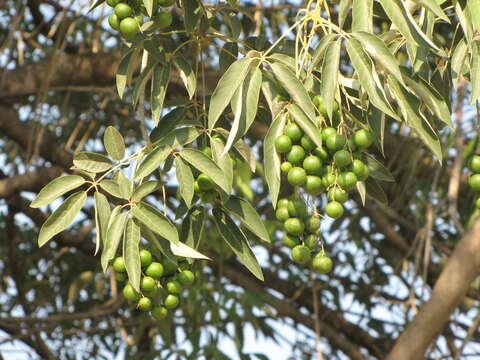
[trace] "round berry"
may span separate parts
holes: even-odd
[[[317,147],[317,148],[313,150],[313,154],[319,157],[322,161],[326,161],[329,159],[329,155],[327,151],[322,147]]]
[[[199,187],[201,191],[206,191],[210,190],[214,188],[214,184],[211,178],[207,174],[201,173],[197,178],[197,182]]]
[[[290,163],[295,164],[301,164],[305,157],[305,153],[304,148],[298,145],[293,145],[291,149],[288,153],[287,155],[287,159]]]
[[[322,183],[322,179],[320,177],[316,176],[308,175],[310,176],[307,176],[306,182],[304,186],[306,192],[311,195],[317,196],[321,194],[323,192],[324,188]]]
[[[352,162],[351,158],[351,154],[346,150],[340,150],[334,153],[334,161],[338,168],[343,168],[351,164]]]
[[[480,173],[480,156],[476,155],[473,155],[469,161],[469,164],[468,164],[471,171],[475,173]]]
[[[115,272],[122,273],[126,271],[126,269],[124,259],[123,257],[116,257],[113,263],[113,268]]]
[[[200,197],[203,203],[210,203],[214,201],[215,200],[217,196],[217,192],[214,190],[208,190],[210,191],[203,192]]]
[[[303,218],[308,216],[308,212],[306,203],[301,199],[296,199],[294,200],[290,200],[287,207],[290,217],[296,217]]]
[[[306,230],[310,233],[314,233],[319,230],[320,226],[320,219],[317,217],[311,216],[313,217],[309,217],[305,222]]]
[[[114,11],[116,15],[117,15],[118,19],[122,19],[130,17],[133,13],[133,11],[131,7],[127,4],[123,3],[119,3],[115,6]]]
[[[275,213],[276,219],[282,222],[286,221],[290,216],[289,213],[288,209],[285,207],[280,207],[279,209],[278,207]]]
[[[295,186],[301,186],[305,184],[306,182],[307,176],[306,171],[302,168],[298,167],[294,167],[288,172],[287,179],[290,185]]]
[[[303,135],[303,130],[295,123],[291,123],[285,127],[284,134],[288,136],[292,141],[292,142],[296,142],[300,141]]]
[[[332,173],[328,173],[322,177],[322,185],[326,188],[333,184],[333,182],[334,184],[336,179],[334,174]]]
[[[330,217],[336,219],[340,218],[343,214],[344,213],[344,209],[341,203],[336,201],[332,201],[328,203],[326,207],[326,214]]]
[[[339,175],[339,177],[338,182],[342,188],[348,191],[354,188],[358,180],[356,176],[353,172],[344,172]]]
[[[328,128],[323,129],[321,135],[322,133],[322,138],[325,143],[328,138],[329,138],[336,135],[337,133],[336,129],[331,127],[326,127]]]
[[[127,277],[126,273],[122,272],[115,272],[115,277],[117,281],[122,282],[126,280],[127,278]]]
[[[179,300],[178,296],[172,294],[168,294],[164,301],[164,304],[167,309],[171,309],[176,308],[179,304]]]
[[[286,234],[285,235],[282,241],[284,245],[290,248],[294,248],[296,246],[300,244],[300,239],[297,237]]]
[[[115,13],[111,13],[108,18],[108,22],[111,28],[118,31],[120,28],[120,21]]]
[[[322,166],[322,162],[320,158],[314,155],[310,155],[303,160],[303,167],[308,175],[319,175],[321,172]]]
[[[326,144],[328,149],[333,152],[336,151],[343,149],[346,143],[346,139],[343,135],[339,134],[329,136],[326,140]]]
[[[165,318],[168,314],[168,310],[163,306],[155,306],[151,311],[151,313],[154,319],[158,321],[159,321]]]
[[[478,199],[477,197],[476,203],[475,201],[476,208],[480,210],[480,197]]]
[[[312,265],[313,269],[316,273],[325,274],[331,272],[333,265],[333,264],[332,260],[328,257],[322,254],[317,254],[314,258],[312,262]]]
[[[137,301],[140,297],[140,295],[134,290],[133,286],[129,283],[127,283],[124,287],[122,292],[125,298],[130,301]]]
[[[144,311],[146,311],[150,310],[152,306],[152,302],[150,298],[146,297],[142,297],[138,302],[138,308]]]
[[[306,237],[304,242],[307,247],[312,250],[316,248],[318,244],[319,236],[315,234],[310,234]]]
[[[212,153],[211,147],[207,146],[203,148],[202,151],[205,155],[211,158],[212,158],[213,154]]]
[[[357,131],[354,135],[354,140],[355,144],[360,150],[368,148],[373,142],[373,137],[371,133],[367,130],[363,129]]]
[[[469,184],[471,188],[475,191],[480,191],[480,174],[473,174],[475,175],[471,175],[469,179]]]
[[[303,135],[300,142],[301,146],[306,150],[304,151],[312,151],[316,146],[314,142],[312,141],[308,135]]]
[[[297,245],[292,249],[291,254],[294,261],[300,264],[304,264],[310,261],[311,257],[310,250],[307,246],[301,245]]]
[[[283,199],[279,199],[277,203],[277,208],[286,207],[288,206],[289,202],[289,200],[285,198],[281,198]]]
[[[287,173],[291,170],[293,166],[290,162],[286,161],[285,161],[281,164],[280,168],[283,173]]]
[[[162,264],[164,268],[165,274],[166,275],[170,275],[176,272],[178,268],[178,265],[172,260],[170,258],[164,257],[161,261]]]
[[[303,222],[299,219],[297,218],[288,218],[284,223],[284,227],[287,233],[294,236],[298,236],[304,232],[305,226]]]
[[[183,289],[182,286],[179,281],[173,280],[171,281],[169,281],[166,286],[169,293],[176,294],[180,293]]]
[[[120,0],[107,0],[106,2],[108,6],[113,7],[115,7],[119,2],[120,4]]]
[[[152,256],[151,252],[145,249],[142,249],[140,252],[140,256],[141,266],[145,268],[146,267],[152,263]]]
[[[282,154],[287,153],[291,150],[292,146],[292,141],[290,137],[285,135],[280,135],[275,141],[275,148],[278,153]]]
[[[177,276],[177,278],[181,285],[182,285],[186,287],[193,285],[193,284],[195,280],[195,276],[193,272],[189,270],[182,270]]]
[[[170,26],[172,24],[173,20],[171,13],[167,11],[160,11],[156,16],[154,21],[156,25],[160,28],[166,28]]]
[[[134,19],[130,17],[128,17],[121,20],[119,27],[121,33],[123,37],[127,40],[131,40],[139,31],[139,27],[138,22]]]
[[[163,276],[164,272],[164,268],[162,264],[158,262],[152,262],[146,269],[145,271],[146,275],[155,279],[159,279]]]
[[[331,201],[336,201],[342,203],[346,202],[348,198],[348,193],[345,191],[337,187],[333,188],[333,186],[328,192],[328,199]]]
[[[147,292],[151,292],[155,290],[156,286],[156,282],[154,278],[149,276],[142,277],[140,287],[142,291]]]

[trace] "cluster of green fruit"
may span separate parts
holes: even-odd
[[[188,269],[188,262],[183,262],[178,265],[166,257],[159,260],[154,259],[150,251],[144,249],[140,251],[140,260],[143,274],[140,283],[140,293],[136,291],[129,281],[123,288],[123,295],[129,301],[137,303],[137,307],[144,311],[150,311],[154,319],[159,320],[165,318],[168,314],[168,310],[176,308],[179,304],[180,300],[180,296],[184,288],[191,286],[195,280],[195,276],[193,272]],[[116,257],[113,261],[112,266],[117,280],[123,282],[128,279],[124,259],[123,257]]]
[[[473,173],[469,178],[469,185],[474,191],[479,192],[480,192],[480,156],[478,155],[474,155],[469,159],[468,164],[469,168]],[[480,196],[476,198],[475,203],[476,208],[480,210]]]
[[[333,264],[332,260],[325,254],[322,245],[322,250],[315,255],[312,261],[312,254],[318,247],[321,238],[320,229],[320,217],[308,213],[307,206],[303,199],[290,199],[283,198],[278,201],[277,209],[275,213],[277,220],[283,222],[286,233],[283,239],[283,244],[290,248],[292,259],[296,262],[303,265],[311,261],[312,268],[314,272],[325,274],[331,271]]]
[[[114,8],[114,12],[108,17],[108,22],[112,29],[119,31],[126,40],[132,40],[139,31],[141,26],[144,22],[144,16],[149,16],[143,0],[107,0],[106,2],[110,7]],[[163,10],[159,10],[160,7],[164,8],[171,7],[175,2],[175,0],[153,0],[153,9],[151,18],[159,28],[165,28],[171,25],[172,21],[172,16],[170,12]]]

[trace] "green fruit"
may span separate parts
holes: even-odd
[[[301,164],[305,157],[305,153],[304,148],[298,145],[293,145],[291,149],[288,153],[287,155],[287,159],[290,163],[295,164]]]
[[[292,141],[290,137],[285,135],[280,135],[275,141],[275,148],[278,153],[282,154],[287,153],[291,150],[292,146]]]
[[[221,143],[225,146],[226,144],[226,142],[223,136],[217,134],[212,137],[212,139]]]
[[[214,188],[214,183],[211,178],[207,174],[201,173],[197,178],[197,182],[199,187],[201,191],[206,191],[210,190]]]
[[[284,223],[284,227],[287,233],[294,236],[297,236],[303,233],[305,226],[303,222],[300,219],[296,218],[288,218]]]
[[[157,262],[152,262],[146,269],[145,271],[146,275],[155,279],[159,279],[163,276],[164,272],[164,267],[161,263]]]
[[[356,186],[357,180],[358,180],[356,176],[353,172],[344,172],[339,175],[338,182],[341,187],[345,190],[348,191],[352,189]]]
[[[143,16],[139,15],[135,16],[134,18],[137,22],[139,26],[139,28],[142,24],[143,26],[144,20]]]
[[[349,146],[350,151],[352,151],[352,152],[357,150],[357,147],[354,141],[354,138],[349,138],[347,142],[348,144],[348,148]]]
[[[291,170],[293,166],[290,162],[286,161],[285,161],[281,164],[280,168],[283,173],[287,173]]]
[[[176,272],[178,267],[177,264],[170,259],[166,257],[164,257],[161,261],[162,264],[164,268],[165,274],[166,275],[170,275]]]
[[[290,200],[287,207],[288,211],[290,217],[294,217],[303,218],[308,216],[308,213],[307,206],[303,200],[301,199],[296,199],[294,200]]]
[[[315,95],[312,100],[313,104],[318,108],[323,102],[323,99],[321,95]]]
[[[289,200],[285,198],[281,198],[283,199],[278,200],[277,204],[277,208],[286,207],[288,206],[289,202]]]
[[[307,177],[306,173],[304,169],[299,167],[294,167],[288,172],[287,179],[290,185],[295,186],[301,186],[305,184],[306,182]]]
[[[138,308],[144,311],[146,311],[150,310],[152,306],[152,302],[150,298],[146,297],[142,297],[138,302]]]
[[[303,130],[295,123],[291,123],[285,127],[284,134],[288,136],[292,141],[292,142],[296,142],[300,141],[303,135]]]
[[[330,217],[336,219],[337,219],[343,215],[344,211],[344,209],[341,203],[336,201],[331,201],[333,202],[329,202],[326,207],[326,214]]]
[[[114,11],[114,12],[120,20],[123,19],[130,17],[133,13],[133,11],[131,7],[127,4],[123,3],[119,3],[115,6]]]
[[[197,181],[195,179],[194,184],[194,193],[198,195],[199,193],[200,195],[201,191]]]
[[[143,249],[140,252],[140,256],[141,266],[145,268],[146,267],[152,263],[152,255],[149,250]]]
[[[213,154],[212,153],[211,147],[207,146],[203,148],[202,151],[205,155],[211,158],[212,158]]]
[[[480,173],[480,156],[476,155],[473,155],[469,161],[469,164],[468,164],[471,171],[475,173]]]
[[[331,188],[328,192],[328,199],[331,201],[336,201],[342,203],[346,202],[348,198],[348,193],[345,191],[337,187],[333,188]]]
[[[328,173],[322,177],[322,185],[326,188],[335,183],[336,178],[334,174],[332,173]]]
[[[118,257],[114,260],[112,268],[113,266],[114,271],[121,273],[126,271],[124,259],[123,257]]]
[[[140,297],[140,295],[134,290],[133,286],[129,283],[127,283],[124,287],[122,292],[125,298],[130,301],[137,301]]]
[[[316,146],[314,142],[311,140],[309,136],[305,134],[305,135],[302,136],[300,143],[302,147],[303,147],[305,151],[309,151],[313,150]]]
[[[172,309],[177,307],[179,303],[179,299],[178,296],[172,294],[168,294],[164,301],[164,304],[167,309]]]
[[[311,176],[307,176],[306,182],[304,186],[305,191],[309,194],[315,196],[319,195],[323,192],[324,188],[322,184],[322,179],[317,176],[313,176],[309,175]]]
[[[188,261],[184,260],[180,262],[179,263],[178,268],[180,271],[187,270],[190,268],[190,263],[189,265]]]
[[[158,5],[162,7],[169,7],[175,4],[175,0],[158,0]]]
[[[480,197],[478,199],[477,197],[476,203],[475,201],[476,208],[480,210]]]
[[[336,135],[329,136],[326,140],[326,144],[328,149],[333,152],[343,149],[346,143],[346,139],[343,135],[339,134],[334,134]]]
[[[106,2],[108,6],[109,6],[113,8],[118,4],[120,3],[120,0],[107,0]]]
[[[356,174],[358,182],[359,181],[364,181],[369,177],[369,173],[370,171],[368,167],[368,166],[365,165],[361,174]]]
[[[159,321],[163,319],[168,315],[168,311],[165,307],[161,306],[157,306],[152,309],[151,313],[155,320]]]
[[[319,111],[322,115],[325,119],[326,117],[327,119],[328,115],[327,109],[325,104],[322,99],[322,101],[320,101],[318,106],[317,106]],[[337,102],[335,101],[333,102],[332,111],[332,116],[337,112],[338,112],[339,107]]]
[[[469,184],[471,188],[475,191],[480,191],[480,174],[473,174],[475,175],[471,175],[469,179]]]
[[[201,198],[202,202],[206,203],[210,203],[212,202],[216,199],[217,193],[215,190],[211,190],[209,191],[204,192],[201,194]]]
[[[170,281],[166,284],[167,290],[169,293],[176,294],[181,293],[182,289],[183,290],[182,286],[180,282],[175,280],[171,280],[173,281]]]
[[[313,270],[317,273],[324,274],[331,272],[333,265],[333,264],[332,260],[328,257],[322,254],[317,254],[314,258],[312,262],[312,266]]]
[[[180,284],[186,287],[192,286],[195,280],[195,276],[193,272],[189,270],[184,270],[177,275],[178,282],[179,280]]]
[[[286,233],[282,240],[284,245],[290,248],[294,248],[296,246],[300,244],[300,239],[297,237],[291,236],[287,234]]]
[[[316,248],[318,244],[319,236],[315,234],[310,234],[306,237],[304,242],[307,247],[312,250]]]
[[[313,217],[309,217],[305,222],[305,224],[307,232],[312,233],[314,233],[319,230],[321,221],[319,221],[321,220],[317,217],[311,216]]]
[[[108,18],[108,22],[112,29],[117,30],[121,29],[120,28],[120,22],[117,15],[114,13],[112,13]]]
[[[126,280],[127,278],[127,277],[126,273],[122,272],[118,273],[120,272],[115,272],[115,277],[117,281],[122,282]]]
[[[317,147],[314,151],[313,149],[313,154],[319,157],[322,161],[326,161],[329,159],[329,155],[327,151],[322,147]]]
[[[120,26],[120,31],[123,37],[127,40],[131,40],[139,31],[139,26],[136,20],[132,18],[128,17],[123,19],[120,23],[119,28]]]
[[[367,130],[363,129],[357,131],[354,135],[354,141],[356,145],[359,149],[365,149],[369,147],[373,142],[373,137],[371,133]]]
[[[353,173],[357,176],[357,178],[361,176],[365,173],[365,170],[366,166],[361,160],[355,159],[353,161],[351,169]]]
[[[152,298],[156,297],[159,289],[160,288],[156,287],[151,291],[142,291],[143,296],[150,298]]]
[[[320,158],[316,156],[312,155],[306,157],[303,161],[303,167],[308,175],[319,175],[321,172],[322,166],[322,162]]]
[[[165,28],[169,27],[172,23],[173,19],[171,13],[167,11],[160,11],[155,17],[154,23],[160,28]]]
[[[289,213],[288,209],[285,207],[278,207],[275,213],[276,219],[282,222],[286,221],[290,216]]]
[[[329,138],[336,135],[337,133],[336,129],[331,127],[326,127],[328,128],[323,129],[321,135],[322,133],[322,139],[325,143],[328,138]]]
[[[146,292],[150,292],[154,291],[157,285],[155,280],[154,278],[149,276],[146,276],[141,279],[140,287],[142,291]]]
[[[310,250],[307,246],[301,245],[297,245],[292,249],[291,254],[294,261],[300,264],[304,264],[310,261],[311,257]]]
[[[352,163],[351,154],[346,150],[340,150],[334,153],[334,161],[337,166],[337,167],[342,168],[346,167]]]

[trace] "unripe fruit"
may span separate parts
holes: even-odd
[[[284,245],[290,248],[294,248],[296,246],[300,244],[300,239],[297,237],[286,234],[285,235],[282,240]]]
[[[475,201],[476,208],[480,210],[480,197],[478,199],[477,197],[476,203]]]
[[[305,134],[306,135],[303,135],[300,142],[301,146],[306,150],[304,151],[309,151],[313,150],[316,146],[314,142],[311,140],[309,136]]]
[[[140,256],[141,266],[145,268],[146,267],[152,263],[152,255],[149,250],[143,249],[140,252]]]
[[[360,160],[357,159],[353,160],[353,161],[351,169],[354,174],[358,177],[363,175],[364,174],[366,165]]]
[[[138,302],[138,308],[144,311],[146,311],[150,310],[152,306],[152,302],[150,298],[146,297],[142,297]]]
[[[291,142],[296,142],[300,141],[303,135],[303,130],[295,123],[291,123],[285,127],[284,134],[288,136],[293,141]]]
[[[332,173],[328,173],[322,177],[322,185],[326,188],[333,184],[334,183],[336,179],[334,174]]]
[[[112,266],[115,272],[122,273],[126,271],[124,259],[123,257],[118,257],[114,259],[113,266]]]
[[[164,268],[165,274],[166,275],[170,275],[176,272],[176,271],[178,267],[173,261],[166,257],[164,257],[161,261],[162,264]]]
[[[213,157],[212,152],[211,147],[207,146],[203,148],[202,151],[205,155],[211,158]]]
[[[480,174],[473,174],[475,175],[471,175],[469,179],[469,184],[471,188],[475,191],[480,191]]]
[[[165,28],[169,27],[172,23],[173,19],[171,13],[167,11],[160,11],[156,16],[154,21],[156,25],[160,28]]]
[[[198,182],[196,179],[194,182],[194,193],[197,194],[197,195],[201,193],[201,190],[198,184]]]
[[[146,275],[155,279],[159,279],[163,276],[164,272],[164,267],[161,263],[157,262],[152,262],[146,269],[145,271]]]
[[[373,137],[371,133],[367,130],[363,129],[357,131],[354,135],[354,141],[356,145],[359,149],[365,149],[369,147],[373,142]]]
[[[123,19],[120,23],[119,28],[122,35],[126,40],[131,40],[139,31],[139,26],[136,20],[130,17],[128,17]]]
[[[313,176],[309,175],[311,176],[307,176],[306,182],[304,186],[305,191],[309,194],[315,196],[319,195],[323,192],[324,188],[322,184],[322,179],[317,176]]]
[[[296,199],[294,200],[290,200],[287,207],[290,217],[294,217],[303,218],[308,216],[308,212],[307,207],[305,203],[302,199]]]
[[[306,182],[307,177],[306,173],[304,169],[299,167],[294,167],[288,172],[287,179],[290,185],[295,186],[301,186],[305,184]]]
[[[291,254],[294,261],[300,264],[304,264],[310,261],[311,257],[309,248],[303,245],[297,245],[292,249]]]
[[[313,269],[316,273],[325,274],[331,272],[333,265],[333,264],[332,260],[328,257],[322,254],[319,254],[314,257],[312,264]]]
[[[193,272],[189,270],[184,270],[178,274],[177,277],[177,278],[181,285],[182,285],[186,287],[193,285],[193,284],[195,280],[195,276]]]
[[[480,156],[476,155],[473,155],[469,161],[469,164],[468,164],[471,171],[475,173],[480,173]]]
[[[343,149],[346,143],[346,139],[343,135],[339,134],[334,135],[330,136],[326,139],[326,144],[328,149],[333,152]]]
[[[135,16],[134,18],[137,22],[139,26],[139,28],[142,24],[143,26],[144,20],[143,16],[139,15]]]
[[[153,308],[151,312],[152,315],[155,320],[159,321],[163,319],[168,315],[168,311],[165,307],[161,306],[157,306]]]
[[[348,196],[347,192],[337,187],[333,188],[331,188],[328,192],[328,199],[331,201],[336,201],[342,203],[346,202],[348,198]]]
[[[179,303],[179,299],[178,296],[172,294],[168,294],[164,301],[164,304],[167,309],[172,309],[177,307]]]
[[[305,222],[305,224],[307,232],[312,233],[314,233],[319,230],[321,221],[319,221],[321,220],[317,217],[311,216],[313,217],[309,217]]]
[[[336,201],[331,201],[333,202],[329,202],[326,207],[326,214],[330,217],[336,219],[340,218],[343,214],[344,213],[344,209],[341,203]]]
[[[201,191],[206,191],[210,190],[214,188],[214,184],[211,178],[207,174],[201,173],[197,178],[197,182],[199,187]]]
[[[116,272],[115,275],[116,280],[120,282],[126,281],[127,277],[126,273],[122,272]]]
[[[284,222],[284,226],[287,233],[291,235],[297,236],[303,233],[305,226],[303,222],[300,219],[296,218],[289,218]]]
[[[117,15],[115,13],[111,13],[108,18],[108,22],[112,29],[117,30],[117,32],[120,28],[120,22]]]
[[[169,293],[176,294],[180,293],[183,289],[182,286],[179,281],[173,280],[171,281],[169,281],[166,286]]]
[[[320,175],[320,174],[322,167],[322,162],[320,158],[316,156],[312,155],[310,155],[303,160],[303,167],[305,170],[307,174],[312,175]]]
[[[277,204],[277,208],[286,207],[288,206],[289,202],[289,200],[285,198],[281,198],[283,199],[278,200]]]
[[[108,6],[113,7],[115,7],[119,2],[120,4],[120,0],[107,0],[106,2]]]
[[[347,191],[348,191],[354,188],[357,182],[357,178],[355,174],[352,172],[344,172],[339,175],[338,182],[341,187]]]
[[[314,151],[313,149],[313,154],[319,157],[322,161],[326,161],[329,159],[329,155],[327,151],[322,147],[317,147]]]
[[[305,157],[305,153],[304,148],[298,145],[293,145],[291,149],[288,153],[287,155],[287,159],[290,163],[295,164],[301,164]]]
[[[217,134],[212,137],[213,140],[218,141],[224,145],[226,145],[226,142],[223,136]]]
[[[325,143],[328,138],[336,135],[337,133],[336,129],[331,127],[328,127],[322,130],[322,139]]]
[[[346,150],[340,150],[336,152],[335,151],[334,158],[335,163],[339,168],[343,168],[351,164],[352,162],[351,158],[351,154]]]
[[[125,298],[130,301],[137,301],[140,297],[140,295],[134,290],[133,286],[129,283],[124,286],[123,291],[122,291]]]
[[[216,199],[217,193],[215,190],[211,190],[209,191],[203,192],[200,197],[203,203],[210,203],[214,201]]]
[[[142,291],[147,292],[151,292],[155,290],[156,286],[156,282],[154,278],[149,276],[142,277],[140,287]]]
[[[119,3],[115,6],[114,11],[116,15],[117,15],[118,19],[123,19],[129,17],[133,14],[133,10],[132,9],[128,4],[123,3]]]
[[[357,145],[356,145],[353,137],[351,138],[349,138],[347,142],[348,146],[350,150],[351,151],[353,152],[357,150]]]
[[[174,3],[175,5],[175,0],[158,0],[158,5],[162,7],[169,7],[173,5]]]
[[[288,172],[292,169],[293,165],[289,162],[287,161],[283,161],[280,167],[280,168],[283,173],[287,173],[288,175]]]
[[[291,150],[292,146],[292,142],[291,138],[285,135],[280,135],[275,141],[275,148],[278,153],[282,154],[287,153]]]
[[[277,209],[275,213],[276,219],[282,222],[286,221],[290,216],[289,213],[288,209],[286,207],[277,208]]]
[[[315,234],[311,234],[306,237],[304,242],[307,247],[312,250],[316,248],[318,244],[319,236]]]

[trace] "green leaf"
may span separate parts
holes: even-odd
[[[196,89],[196,77],[191,66],[188,62],[184,57],[180,55],[176,55],[173,59],[173,63],[176,67],[185,86],[189,95],[189,98],[192,99],[195,93]]]
[[[230,213],[238,218],[248,229],[262,240],[266,242],[271,242],[271,240],[268,231],[260,217],[252,205],[247,201],[235,196],[231,196],[228,200],[224,205],[226,210]]]
[[[420,3],[434,14],[440,18],[448,23],[450,23],[450,21],[448,17],[444,12],[440,6],[438,2],[438,0],[416,0]],[[479,0],[469,0],[470,2],[477,1]]]
[[[207,215],[207,210],[201,206],[197,208],[192,208],[190,209],[182,222],[181,234],[181,238],[182,242],[191,247],[195,249],[199,247],[203,234],[205,219]]]
[[[175,164],[177,180],[179,185],[180,193],[186,204],[188,208],[190,208],[194,194],[194,178],[192,172],[190,168],[178,155],[175,159]]]
[[[154,128],[150,134],[150,138],[152,143],[156,143],[160,140],[165,137],[172,132],[181,120],[184,119],[187,113],[187,108],[183,107],[177,107],[161,117],[159,124]]]
[[[367,161],[367,165],[370,171],[370,176],[374,178],[382,181],[391,182],[395,182],[395,180],[393,176],[389,170],[382,164],[370,155],[366,156]]]
[[[195,259],[199,259],[210,260],[212,259],[185,244],[179,241],[178,245],[171,243],[170,242],[170,247],[173,254],[177,256]]]
[[[471,15],[471,19],[474,27],[476,31],[480,31],[480,0],[468,0],[468,7]],[[432,1],[434,0],[429,0]]]
[[[368,195],[379,202],[387,205],[388,204],[388,200],[387,196],[382,188],[377,181],[369,177],[366,181],[366,191]]]
[[[136,80],[132,91],[133,107],[135,108],[141,95],[143,94],[147,83],[150,79],[152,76],[157,64],[155,63],[150,63],[145,67]]]
[[[352,13],[352,32],[364,31],[369,33],[373,33],[373,0],[353,0]]]
[[[121,192],[118,184],[116,181],[109,179],[102,179],[99,184],[101,188],[111,195],[112,195],[119,198],[124,198],[122,193]]]
[[[480,40],[474,40],[471,45],[472,49],[470,70],[471,84],[472,89],[471,92],[471,99],[470,103],[473,105],[480,96]]]
[[[295,121],[302,129],[311,139],[318,147],[322,147],[322,142],[321,133],[319,129],[306,117],[304,112],[295,104],[290,104],[286,107],[288,111]]]
[[[206,174],[222,189],[228,194],[230,193],[231,189],[225,176],[221,168],[206,155],[202,152],[198,150],[188,148],[183,150],[179,153],[182,158],[189,163],[202,172]]]
[[[333,104],[335,100],[335,95],[337,91],[338,85],[338,78],[340,57],[340,53],[342,41],[341,39],[331,42],[326,51],[325,57],[323,62],[322,71],[322,83],[321,92],[323,97],[327,112],[329,118],[332,119],[333,108]]]
[[[314,51],[312,57],[312,69],[316,68],[317,66],[323,58],[326,50],[329,46],[332,41],[337,37],[337,35],[332,33],[333,34],[328,34],[322,37],[320,41]]]
[[[120,207],[116,207],[112,212],[109,221],[107,230],[106,235],[105,245],[101,257],[101,263],[104,274],[108,267],[109,262],[115,257],[118,248],[124,234],[125,226],[128,214],[127,212],[120,213]]]
[[[451,59],[452,81],[453,87],[457,87],[459,77],[463,74],[463,70],[465,62],[466,62],[468,47],[467,43],[462,39],[461,39],[456,46],[453,52]]]
[[[398,116],[394,113],[389,104],[382,89],[378,83],[380,81],[374,81],[379,78],[374,68],[371,60],[362,47],[359,41],[355,39],[351,39],[347,41],[346,48],[353,66],[357,72],[361,86],[366,91],[369,96],[369,99],[373,105],[393,118],[398,119]]]
[[[465,35],[467,41],[470,42],[473,40],[473,25],[469,16],[468,15],[469,10],[465,5],[465,1],[456,1],[454,2],[455,10],[455,14],[458,19],[458,21],[460,24]]]
[[[176,227],[170,221],[167,217],[162,214],[156,209],[150,205],[144,202],[142,202],[137,205],[139,206],[132,208],[132,215],[152,231],[156,233],[171,242],[178,244],[179,240],[178,233]]]
[[[276,62],[270,64],[270,65],[277,80],[285,89],[289,94],[293,100],[305,113],[310,120],[314,123],[316,118],[315,115],[315,109],[310,97],[307,91],[303,85],[293,72],[287,67],[280,63]]]
[[[262,83],[262,72],[257,68],[252,68],[241,86],[237,89],[233,98],[232,99],[232,109],[235,114],[235,118],[227,141],[225,151],[229,151],[233,144],[246,134],[246,133],[255,119],[257,113],[259,96]]]
[[[226,42],[222,48],[220,52],[219,61],[219,65],[221,73],[225,72],[230,65],[237,60],[238,54],[238,44],[235,42]]]
[[[87,13],[91,12],[92,11],[99,6],[105,2],[105,0],[95,0],[97,1],[93,2],[89,8]]]
[[[122,99],[127,84],[130,80],[137,60],[137,57],[140,51],[141,47],[135,47],[127,52],[122,59],[118,66],[116,74],[116,84],[118,93],[120,98]]]
[[[183,0],[184,16],[185,29],[188,33],[192,33],[196,26],[201,13],[202,9],[198,1],[199,0]]]
[[[84,191],[79,191],[70,196],[49,216],[42,226],[39,233],[38,242],[39,247],[43,246],[46,243],[53,237],[67,228],[71,224],[78,214],[85,203],[87,198],[87,193]]]
[[[106,239],[106,235],[108,226],[108,222],[111,214],[111,209],[107,197],[98,191],[94,193],[95,209],[96,233],[96,243],[95,256],[99,249],[101,243],[104,244]]]
[[[374,106],[370,106],[367,116],[367,121],[370,126],[371,130],[373,131],[374,137],[377,141],[380,146],[381,151],[384,156],[384,145],[385,123],[385,114]]]
[[[152,17],[153,15],[154,3],[157,1],[151,0],[143,0],[143,3],[146,9],[147,13],[149,17]]]
[[[252,251],[245,236],[234,222],[230,219],[228,215],[218,209],[215,208],[212,210],[213,214],[213,218],[221,235],[227,244],[252,274],[262,281],[264,280],[263,274],[261,268]]]
[[[66,193],[79,187],[85,183],[85,179],[83,177],[76,175],[68,175],[60,177],[53,180],[41,189],[36,198],[29,206],[33,208],[38,208],[46,205],[52,202],[59,197]]]
[[[174,149],[181,146],[188,144],[194,141],[200,134],[196,128],[192,127],[181,127],[183,128],[178,128],[174,130],[169,133],[159,141],[154,143],[158,146],[165,146]]]
[[[120,171],[114,174],[113,180],[117,182],[119,191],[122,196],[123,199],[130,199],[133,189],[132,183],[130,181],[125,175],[122,171]]]
[[[366,200],[366,187],[365,182],[361,181],[357,181],[356,186],[358,192],[361,198],[362,204],[364,206],[365,206]]]
[[[362,45],[366,51],[376,62],[382,66],[382,68],[394,76],[401,84],[405,86],[399,67],[398,62],[394,56],[389,49],[381,39],[375,35],[365,32],[360,31],[352,34],[353,37],[360,41]]]
[[[101,154],[90,152],[80,152],[75,154],[74,153],[73,163],[75,166],[83,170],[88,171],[94,173],[99,173],[104,172],[108,170],[112,167],[112,163],[109,158]]]
[[[171,251],[170,246],[171,243],[153,232],[147,227],[141,224],[140,223],[141,232],[142,236],[152,245],[154,246],[154,249],[158,249],[158,251],[174,263],[177,264],[176,258]]]
[[[345,21],[349,14],[350,10],[352,7],[352,0],[344,0],[340,2],[338,13],[338,23],[340,28],[343,28]]]
[[[153,75],[151,85],[151,96],[152,118],[155,126],[159,123],[160,117],[163,107],[165,96],[169,82],[170,78],[170,64],[166,65],[167,64],[158,63],[155,67],[153,71]]]
[[[282,114],[273,121],[265,137],[264,144],[264,165],[265,179],[269,188],[269,191],[273,206],[275,209],[280,188],[280,170],[281,160],[275,148],[275,142],[276,138],[282,135],[286,122],[286,118],[284,114]]]
[[[211,144],[213,159],[214,161],[222,171],[228,188],[231,189],[233,182],[233,167],[231,158],[227,152],[225,152],[225,147],[222,142],[218,141],[219,140],[211,139]]]
[[[162,185],[162,181],[150,180],[149,180],[144,182],[136,188],[131,198],[132,201],[137,202],[141,201],[144,197],[160,189]]]
[[[112,126],[108,126],[104,134],[104,145],[107,152],[112,159],[116,161],[119,161],[123,159],[125,155],[125,145],[124,140],[122,136],[119,131]]]
[[[250,146],[240,139],[235,143],[234,147],[235,149],[246,162],[249,166],[252,172],[255,172],[256,168],[256,161],[255,154],[250,147]],[[230,137],[229,136],[229,132],[225,129],[221,128],[217,128],[214,130],[218,132],[221,134],[226,138]]]
[[[134,178],[137,179],[143,178],[147,176],[159,168],[162,163],[166,160],[171,151],[171,148],[157,145],[144,159],[138,168],[135,174]]]
[[[140,254],[139,245],[141,236],[140,235],[140,227],[134,220],[133,218],[128,219],[126,224],[123,254],[126,270],[128,277],[129,282],[137,292],[140,292],[141,265],[140,258]]]
[[[208,124],[210,129],[213,129],[216,123],[232,98],[236,90],[244,80],[248,73],[250,65],[253,60],[252,58],[245,58],[235,61],[222,76],[219,81],[211,97],[208,118]]]

